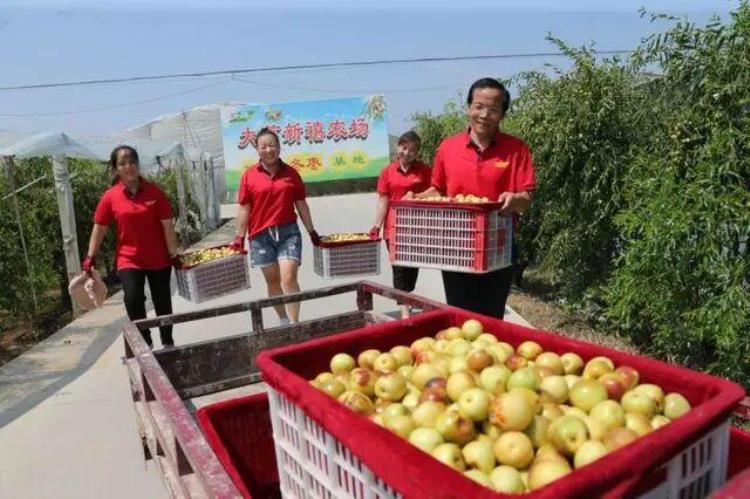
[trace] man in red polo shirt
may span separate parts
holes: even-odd
[[[535,186],[535,174],[530,150],[522,140],[499,131],[499,126],[510,104],[510,95],[503,85],[493,78],[482,78],[471,85],[467,99],[468,130],[442,140],[434,159],[431,188],[414,196],[420,198],[437,195],[455,196],[459,194],[471,194],[501,202],[503,212],[516,214],[529,208]],[[447,304],[502,319],[514,272],[514,265],[507,268],[484,274],[476,274],[442,271]]]
[[[402,199],[409,192],[421,192],[430,187],[431,168],[418,159],[421,145],[421,139],[415,131],[408,131],[400,136],[397,143],[396,159],[385,167],[381,172],[377,186],[377,191],[379,195],[374,227],[370,231],[370,237],[377,238],[385,221],[385,226],[383,230],[387,247],[389,243],[389,228],[387,224],[387,214],[390,201]],[[393,287],[403,291],[410,292],[414,290],[418,276],[419,269],[414,267],[406,267],[394,265],[392,269],[393,275]],[[409,317],[409,308],[405,305],[401,305],[402,317]]]

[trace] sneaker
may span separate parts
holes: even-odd
[[[279,320],[280,327],[281,326],[285,326],[290,324],[290,321],[288,317],[281,317]]]
[[[174,343],[165,343],[163,344],[162,345],[162,350],[167,350],[174,349],[175,347]]]

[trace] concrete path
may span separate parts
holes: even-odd
[[[166,493],[154,466],[144,462],[135,422],[127,376],[122,360],[124,352],[120,329],[126,321],[121,293],[117,293],[101,308],[81,317],[22,355],[0,368],[0,498],[162,498]],[[309,199],[316,227],[321,234],[343,231],[367,231],[372,224],[376,199],[373,193]],[[249,313],[177,325],[174,332],[176,342],[181,344],[249,331]],[[265,297],[266,291],[260,270],[252,269],[252,289],[195,306],[174,295],[175,313]],[[354,293],[303,304],[301,320],[353,310],[355,306]],[[356,280],[325,281],[313,274],[311,245],[305,236],[299,279],[302,290]],[[441,301],[445,300],[439,271],[421,270],[415,293]],[[234,231],[233,225],[227,224],[201,241],[196,247],[209,246],[230,241]],[[383,250],[380,275],[366,279],[391,285],[390,266]],[[382,312],[395,311],[394,302],[375,299],[375,309]],[[506,320],[526,324],[520,316],[508,309]],[[263,318],[269,326],[278,323],[274,313],[269,310]],[[155,345],[159,347],[158,332],[154,331]]]

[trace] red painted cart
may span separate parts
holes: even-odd
[[[212,497],[223,498],[248,496],[248,488],[224,467],[231,450],[223,453],[211,444],[196,422],[197,407],[207,397],[229,398],[238,396],[232,389],[247,388],[260,382],[260,376],[254,359],[261,350],[337,333],[392,319],[373,311],[373,295],[407,304],[425,311],[445,306],[440,303],[369,282],[357,282],[242,303],[147,319],[127,324],[124,328],[126,364],[145,459],[153,461],[162,473],[169,497]],[[136,326],[154,327],[216,318],[237,313],[248,313],[248,333],[179,346],[173,349],[151,351]],[[262,311],[275,305],[319,299],[338,295],[352,295],[352,311],[280,327],[266,328],[263,322]],[[242,480],[267,480],[275,471],[275,461],[272,450],[258,454],[262,468],[255,468],[252,463],[237,466]],[[254,439],[247,435],[247,441],[230,443],[251,448],[268,448],[272,438],[270,432],[257,431]],[[237,409],[241,415],[262,420],[268,417],[266,404],[259,402]],[[216,435],[223,431],[217,421]],[[264,486],[263,490],[272,490],[273,486]],[[229,425],[242,423],[227,421]]]

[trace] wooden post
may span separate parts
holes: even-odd
[[[204,183],[204,189],[206,201],[207,224],[208,230],[212,230],[216,228],[217,225],[216,214],[214,203],[214,197],[215,197],[213,181],[213,169],[212,165],[209,161],[207,155],[203,154],[201,156],[201,161]]]
[[[201,234],[204,236],[207,232],[206,226],[207,218],[205,202],[205,190],[203,184],[202,170],[195,160],[191,160],[190,163],[192,167],[190,175],[189,174],[191,189],[190,191],[193,195],[193,199],[197,201],[199,212]]]
[[[67,275],[69,281],[81,273],[77,235],[73,195],[70,181],[67,158],[61,155],[52,156],[52,165],[56,196],[58,207]],[[73,302],[73,313],[77,318],[83,311],[77,303]]]
[[[211,155],[207,153],[206,157],[206,161],[208,165],[208,181],[209,203],[209,211],[214,229],[220,222],[220,203],[216,193],[215,170],[213,159]]]
[[[185,159],[183,154],[179,154],[178,159],[171,159],[170,162],[173,169],[175,169],[177,181],[178,200],[179,210],[178,217],[180,228],[179,232],[180,234],[181,247],[184,251],[189,245],[186,199],[186,194],[184,180],[184,165]]]
[[[204,231],[207,233],[210,225],[208,213],[208,197],[205,172],[205,166],[201,158],[196,162],[197,172],[197,176],[199,180],[198,184],[200,189],[199,195],[201,200],[202,217]]]
[[[33,282],[32,272],[21,218],[20,214],[20,210],[16,194],[15,182],[13,174],[14,166],[14,157],[12,156],[5,157],[6,172],[8,179],[8,184],[12,197],[16,219],[27,271],[29,284],[32,296],[34,307],[34,312],[38,311],[38,302]]]

